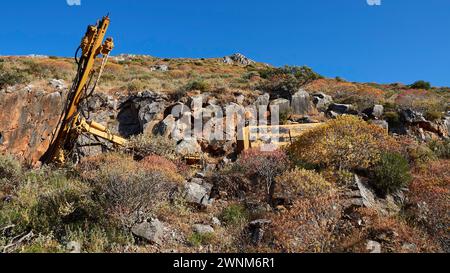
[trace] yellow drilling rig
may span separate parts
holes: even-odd
[[[75,59],[78,66],[77,73],[72,86],[69,92],[57,127],[53,135],[48,149],[41,159],[42,163],[52,163],[63,164],[66,160],[66,153],[72,151],[78,138],[82,134],[86,134],[109,141],[117,146],[124,146],[128,140],[110,133],[106,127],[94,121],[89,121],[85,118],[81,107],[84,102],[86,102],[93,93],[101,76],[108,59],[110,53],[114,47],[113,38],[107,38],[104,41],[105,35],[110,23],[109,17],[105,16],[95,25],[90,25],[87,30],[75,55]],[[95,61],[98,56],[102,56],[101,66],[95,70]]]

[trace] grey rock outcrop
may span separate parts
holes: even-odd
[[[311,109],[311,98],[308,92],[304,91],[305,90],[300,90],[292,96],[291,104],[291,108],[292,108],[294,114],[303,115],[308,114]]]
[[[279,98],[270,102],[270,109],[272,111],[274,111],[274,109],[278,109],[279,113],[282,114],[288,113],[291,111],[290,102],[289,100],[283,98]]]
[[[313,103],[318,110],[323,112],[327,110],[330,104],[333,103],[333,98],[330,96],[323,93],[315,93],[312,95],[313,99]]]
[[[239,53],[236,53],[230,56],[227,56],[223,58],[223,62],[226,64],[231,64],[244,65],[246,66],[255,63],[254,61]]]

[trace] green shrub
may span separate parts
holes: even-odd
[[[177,159],[178,157],[176,153],[176,143],[172,140],[161,136],[157,136],[147,135],[141,134],[130,138],[125,148],[131,151],[138,159],[142,159],[148,156],[152,155],[156,155],[165,157],[171,159]]]
[[[427,111],[425,114],[426,119],[432,121],[434,121],[442,119],[444,116],[443,112],[439,111]]]
[[[16,69],[9,69],[4,66],[3,63],[0,63],[0,90],[9,86],[11,86],[24,83],[27,79],[27,74],[23,71]]]
[[[417,144],[407,148],[408,156],[410,161],[416,165],[420,166],[429,162],[437,159],[437,157],[433,150],[431,148],[424,144]]]
[[[214,237],[214,234],[212,233],[206,233],[202,234],[194,232],[189,236],[187,240],[191,246],[198,247],[202,245],[205,245],[210,244]]]
[[[210,85],[206,82],[203,80],[195,80],[188,83],[185,89],[191,91],[195,90],[203,92],[207,91],[210,89]]]
[[[429,147],[434,153],[438,158],[445,159],[450,159],[450,140],[448,139],[446,140],[435,140],[430,143],[429,142]]]
[[[20,163],[10,155],[1,155],[0,153],[0,180],[13,180],[20,176],[22,172],[22,169]]]
[[[380,193],[384,194],[388,194],[400,189],[408,185],[412,178],[410,171],[410,167],[408,162],[401,154],[395,153],[383,153],[379,162],[374,169],[374,175],[373,184]]]
[[[146,86],[145,85],[141,80],[137,79],[134,79],[126,85],[126,89],[131,92],[143,91],[144,90]]]
[[[424,80],[420,80],[415,82],[409,86],[414,89],[424,89],[428,90],[431,89],[431,85],[430,82],[422,81]]]
[[[268,68],[258,71],[261,77],[267,80],[261,87],[264,90],[270,93],[275,96],[282,97],[289,97],[293,95],[293,93],[297,92],[299,88],[321,77],[320,75],[314,72],[311,68],[304,66],[299,67],[295,66],[287,66],[279,68]]]
[[[223,210],[220,217],[225,224],[230,225],[238,225],[242,224],[246,222],[249,216],[247,211],[245,207],[241,205],[235,204],[229,206]]]
[[[393,112],[386,112],[385,111],[384,116],[386,120],[389,124],[394,126],[400,124],[400,116],[397,112],[391,111]]]
[[[64,238],[64,241],[68,242],[73,241],[80,243],[82,252],[91,253],[95,253],[114,252],[114,248],[127,245],[130,245],[133,241],[132,235],[127,231],[121,228],[118,228],[114,226],[102,226],[95,224],[83,227],[79,227],[72,229],[67,230],[67,234]]]

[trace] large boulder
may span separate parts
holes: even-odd
[[[187,203],[195,205],[202,208],[206,207],[212,204],[213,199],[210,199],[210,194],[212,189],[212,185],[205,183],[196,181],[192,181],[190,182],[189,182],[184,185],[183,196],[184,198]]]
[[[160,122],[154,127],[153,132],[154,135],[159,135],[164,137],[168,137],[171,136],[171,135],[174,130],[176,125],[176,121],[174,116],[170,114],[164,120]]]
[[[150,91],[145,91],[129,97],[119,105],[119,109],[120,111],[118,115],[119,127],[119,132],[126,137],[143,133],[144,131],[151,122],[158,119],[162,120],[164,111],[166,109],[167,99],[165,95]]]
[[[270,94],[266,93],[265,94],[258,96],[258,97],[255,102],[254,105],[258,107],[261,106],[266,107],[266,111],[270,101]]]
[[[214,233],[214,229],[213,227],[209,225],[195,224],[192,228],[195,233],[203,235]]]
[[[156,244],[160,245],[161,243],[161,239],[163,235],[163,232],[164,228],[161,222],[157,219],[153,219],[149,222],[147,221],[133,226],[131,231],[133,235],[148,242],[152,244]]]
[[[321,93],[315,93],[312,95],[313,99],[313,103],[318,110],[321,111],[326,111],[331,103],[333,103],[333,98],[330,96],[320,92]]]
[[[421,122],[427,121],[426,120],[423,115],[423,114],[417,111],[415,111],[411,109],[404,109],[400,111],[400,117],[402,121],[411,124]]]
[[[289,100],[282,98],[281,98],[271,101],[270,106],[271,109],[270,110],[272,111],[277,108],[278,108],[279,113],[282,114],[288,113],[291,111],[290,102]]]
[[[363,113],[368,117],[371,119],[379,119],[383,116],[384,112],[384,107],[381,105],[375,105],[371,107],[364,110]]]
[[[352,106],[354,105],[347,104],[342,104],[333,103],[328,106],[327,114],[328,116],[333,118],[337,116],[346,114],[349,115],[357,115],[358,113],[358,111]]]
[[[201,153],[201,147],[198,142],[197,139],[193,138],[185,138],[178,144],[176,148],[176,152],[180,155],[184,156],[188,156],[195,155]]]
[[[311,109],[311,98],[308,92],[304,91],[305,90],[300,90],[292,96],[291,103],[291,107],[293,111],[294,114],[303,115],[308,114]]]

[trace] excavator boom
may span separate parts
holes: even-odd
[[[102,67],[98,73],[99,78],[110,53],[114,46],[113,39],[108,37],[103,43],[105,35],[110,23],[109,16],[104,16],[98,24],[89,26],[85,34],[77,51],[81,50],[81,57],[77,59],[78,69],[75,79],[67,97],[67,101],[65,105],[58,124],[47,151],[41,159],[42,163],[57,163],[61,164],[65,162],[65,151],[70,151],[80,134],[87,133],[106,140],[118,145],[124,145],[126,140],[110,133],[107,128],[95,122],[88,122],[85,118],[80,116],[81,108],[81,103],[91,95],[95,88],[96,81],[92,90],[88,90],[95,72],[94,67],[96,56],[103,55]]]

